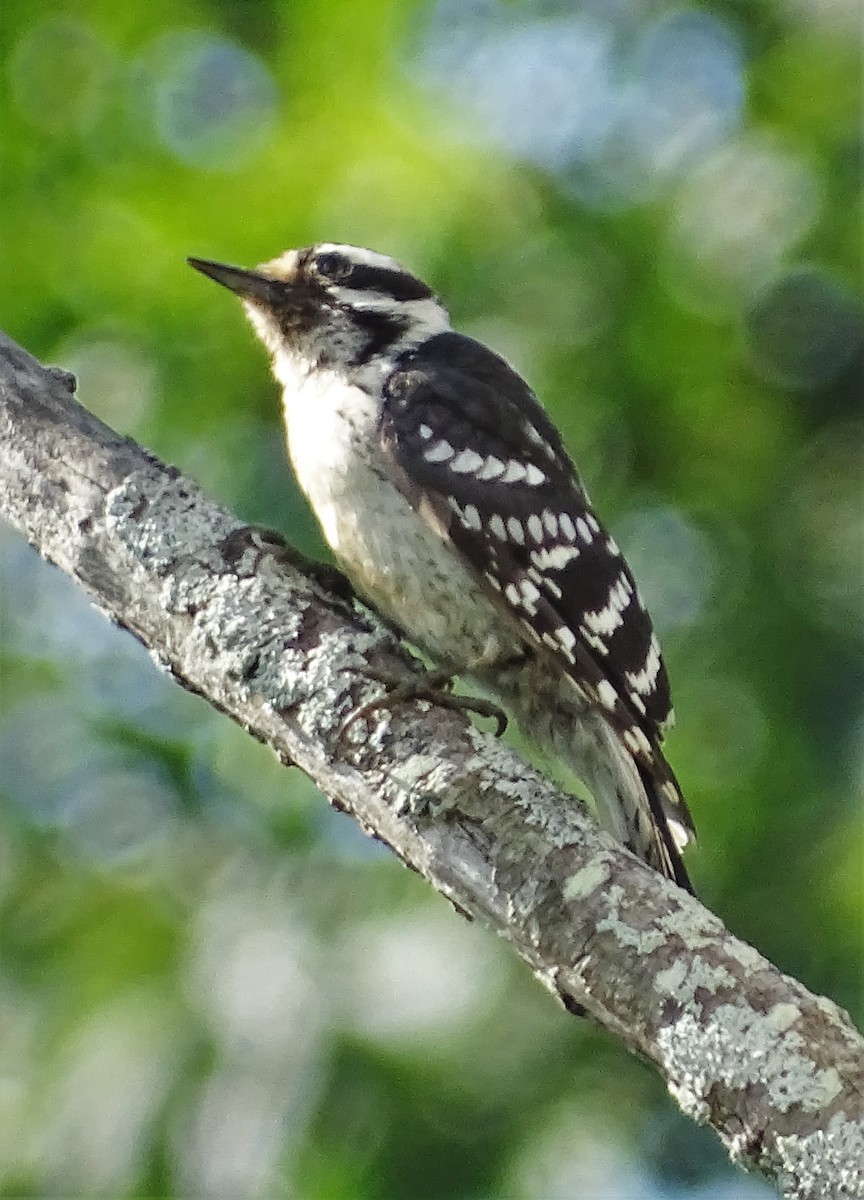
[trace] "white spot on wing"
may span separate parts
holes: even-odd
[[[419,436],[425,440],[427,440],[432,437],[433,431],[429,426],[422,422],[418,427]]]
[[[542,484],[546,481],[546,476],[536,465],[529,463],[525,467],[526,475],[526,479],[529,485],[534,486],[538,486]]]
[[[574,662],[573,648],[576,642],[575,637],[567,626],[560,626],[553,632],[543,632],[542,637],[543,642],[547,645],[557,654],[563,654],[570,662]]]
[[[624,621],[623,613],[628,608],[633,588],[627,576],[622,571],[610,589],[607,603],[602,609],[585,613],[583,617],[584,625],[597,635],[608,638]]]
[[[623,739],[630,749],[636,753],[651,754],[651,745],[642,729],[634,725],[625,730],[623,734]]]
[[[683,850],[688,846],[692,839],[692,833],[686,826],[667,813],[666,815],[667,826],[676,846],[679,851]]]
[[[559,525],[561,532],[566,539],[574,542],[576,535],[576,531],[571,517],[566,512],[559,515]]]
[[[573,546],[558,545],[551,548],[545,548],[532,551],[531,558],[535,565],[541,570],[561,570],[571,561],[579,556],[580,550]]]
[[[521,582],[520,586],[523,599],[525,606],[532,615],[536,612],[537,601],[540,597],[540,593],[537,587],[530,580],[526,579]]]
[[[525,437],[531,442],[542,449],[550,458],[554,459],[554,451],[547,441],[543,438],[533,424],[526,420],[522,426]]]
[[[475,474],[483,464],[483,459],[479,454],[472,450],[468,449],[464,449],[454,458],[450,464],[450,469],[455,472],[461,474]]]
[[[520,462],[516,460],[509,460],[506,466],[504,473],[501,477],[501,483],[514,483],[523,480],[526,476],[526,467]]]
[[[586,643],[603,656],[607,656],[609,652],[609,648],[605,642],[594,634],[583,625],[580,625],[580,631]]]
[[[445,440],[440,440],[423,452],[423,457],[426,461],[431,463],[442,462],[452,458],[455,452],[452,446]]]
[[[536,514],[532,514],[528,519],[527,524],[528,530],[532,537],[537,543],[541,543],[544,537],[542,524],[540,518]]]
[[[561,626],[558,632],[558,636],[559,640],[566,648],[571,649],[576,645],[576,637],[572,630],[566,626]]]
[[[495,479],[503,473],[505,469],[504,463],[499,459],[494,456],[488,456],[485,460],[482,466],[477,472],[477,478],[484,481]]]
[[[463,519],[466,526],[470,529],[479,531],[482,527],[479,511],[475,506],[470,504],[465,506],[463,513]]]
[[[590,545],[592,543],[593,537],[592,533],[587,521],[584,517],[579,517],[576,522],[576,527],[580,536],[585,543]]]
[[[502,542],[507,540],[507,532],[503,520],[500,515],[494,514],[489,521],[489,528],[492,534]]]
[[[596,689],[598,698],[601,704],[610,711],[614,710],[617,704],[618,698],[617,693],[614,687],[609,681],[604,679],[599,682]]]
[[[542,513],[542,518],[543,524],[548,534],[552,538],[558,538],[558,521],[556,516],[548,509],[544,509]]]
[[[507,521],[507,529],[512,540],[519,545],[524,545],[525,539],[524,531],[520,522],[516,517],[510,516]]]
[[[633,673],[625,671],[625,679],[629,686],[637,693],[643,696],[650,695],[654,689],[661,664],[661,654],[656,635],[652,634],[644,667],[641,671]]]

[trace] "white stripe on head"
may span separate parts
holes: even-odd
[[[362,312],[377,312],[402,317],[409,323],[409,334],[405,342],[417,342],[451,329],[449,316],[443,306],[432,296],[414,300],[399,300],[384,292],[377,292],[369,288],[353,288],[346,284],[334,283],[328,289],[330,295],[347,307]],[[344,256],[351,263],[381,270],[417,277],[414,272],[392,257],[376,251],[347,244],[317,243],[314,248],[316,255],[330,253]]]
[[[314,250],[316,254],[333,253],[342,255],[351,262],[372,267],[403,272],[413,273],[392,257],[376,251],[348,244],[326,243],[316,243]]]

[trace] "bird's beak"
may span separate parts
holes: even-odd
[[[187,261],[190,266],[245,299],[256,300],[272,306],[280,300],[284,302],[286,286],[285,282],[276,280],[250,270],[197,257],[188,257]]]

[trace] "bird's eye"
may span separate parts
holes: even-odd
[[[330,281],[337,282],[348,277],[352,268],[341,255],[334,253],[323,253],[315,261],[315,268],[317,273]]]

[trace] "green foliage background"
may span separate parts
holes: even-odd
[[[77,371],[82,402],[187,471],[246,518],[279,527],[307,553],[326,553],[283,459],[276,390],[236,304],[183,265],[190,253],[248,265],[313,240],[353,241],[395,254],[440,290],[460,327],[494,344],[524,372],[563,429],[598,506],[629,554],[662,634],[680,718],[669,751],[692,805],[702,842],[689,860],[699,892],[733,929],[787,971],[861,1016],[861,386],[859,84],[854,5],[719,2],[686,11],[740,47],[745,103],[717,145],[682,155],[673,128],[625,183],[633,145],[611,150],[603,169],[530,152],[514,118],[477,117],[478,79],[500,84],[507,39],[573,19],[609,33],[625,75],[635,45],[683,11],[662,3],[433,5],[385,0],[244,0],[126,6],[94,0],[42,5],[6,0],[1,13],[2,326],[39,357]],[[468,927],[427,888],[331,812],[300,773],[283,771],[227,721],[161,678],[142,651],[91,611],[75,589],[4,531],[0,738],[0,1194],[291,1196],[305,1198],[757,1196],[763,1191],[728,1169],[710,1138],[679,1117],[650,1070],[560,1010],[483,930]],[[710,82],[711,59],[677,62],[679,88]],[[532,62],[525,111],[556,65]]]

